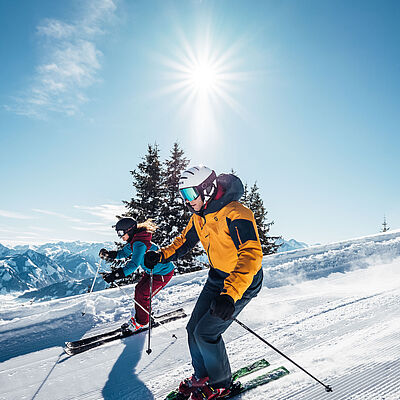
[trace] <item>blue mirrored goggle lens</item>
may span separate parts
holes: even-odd
[[[180,190],[180,192],[184,200],[191,201],[196,199],[199,195],[199,193],[196,188],[192,187],[188,188],[185,188]]]
[[[125,231],[121,230],[118,230],[117,233],[118,236],[121,237],[125,235]]]

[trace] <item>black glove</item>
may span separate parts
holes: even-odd
[[[117,251],[109,251],[104,248],[102,248],[99,253],[99,257],[105,260],[106,261],[110,262],[114,261],[117,255]]]
[[[122,279],[126,276],[125,275],[122,268],[119,268],[115,270],[110,272],[102,272],[100,273],[102,277],[107,283],[111,283],[115,281],[115,280]]]
[[[105,259],[107,256],[108,255],[108,251],[104,248],[102,248],[99,252],[99,257],[103,259]]]
[[[234,300],[229,295],[223,294],[213,300],[210,305],[211,315],[218,317],[225,321],[230,320],[235,310]]]
[[[158,251],[153,251],[149,250],[151,251],[146,252],[144,259],[144,265],[149,269],[154,269],[155,265],[157,264],[161,261],[162,257],[162,253]]]

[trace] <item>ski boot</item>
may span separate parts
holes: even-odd
[[[202,378],[197,380],[193,375],[192,378],[181,383],[180,390],[181,393],[181,387],[187,388],[187,391],[191,390],[191,395],[190,399],[195,400],[208,400],[222,398],[228,396],[230,393],[230,388],[216,388],[212,387],[209,383],[209,377]]]
[[[194,390],[195,390],[199,387],[203,386],[205,383],[209,378],[208,377],[200,379],[197,379],[194,374],[189,378],[187,378],[181,382],[178,391],[179,400],[184,400],[189,399]]]
[[[207,384],[205,384],[205,385],[201,387],[194,390],[191,397],[192,400],[205,400],[218,399],[226,397],[230,392],[228,388],[214,388],[211,386]]]
[[[189,378],[187,378],[182,381],[179,386],[178,392],[179,400],[184,400],[189,399],[193,389],[193,384],[197,382],[197,378],[193,375]]]
[[[132,316],[126,324],[125,322],[122,326],[121,324],[121,328],[123,335],[127,336],[131,335],[139,329],[145,326],[138,323],[133,316]]]

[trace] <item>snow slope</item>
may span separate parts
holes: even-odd
[[[224,336],[233,369],[264,356],[271,362],[271,369],[282,364],[288,368],[292,374],[275,382],[242,395],[238,399],[308,400],[319,399],[352,400],[400,400],[400,231],[288,252],[264,258],[265,286],[259,296],[240,314],[239,319],[335,390],[327,394],[321,386],[235,323],[229,328]],[[186,343],[185,320],[176,321],[167,325],[169,332],[160,327],[152,332],[152,354],[146,355],[147,338],[144,334],[118,341],[69,358],[62,351],[63,341],[75,339],[116,326],[129,315],[131,287],[124,287],[125,294],[118,289],[114,289],[35,304],[16,304],[11,297],[1,296],[0,309],[0,399],[160,399],[183,378],[191,374],[190,359]],[[189,314],[206,279],[207,271],[199,271],[191,274],[176,276],[155,300],[155,308],[160,313],[183,305]],[[86,308],[86,316],[80,314]]]

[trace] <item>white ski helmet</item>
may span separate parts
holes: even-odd
[[[204,203],[206,203],[216,194],[217,186],[216,178],[217,178],[215,171],[203,165],[199,165],[186,170],[182,173],[178,184],[180,193],[184,200],[191,201],[195,199],[200,195]]]

